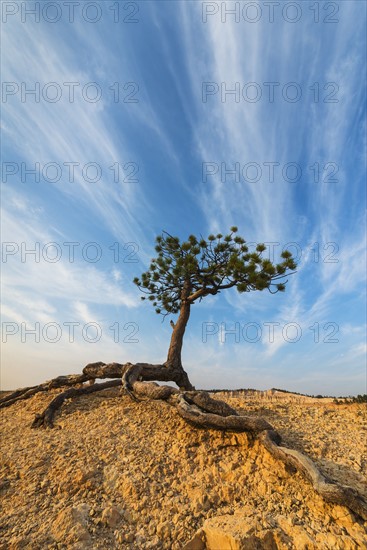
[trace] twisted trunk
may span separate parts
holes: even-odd
[[[173,331],[168,352],[167,359],[165,365],[173,374],[173,381],[182,389],[189,391],[194,389],[182,365],[181,355],[184,335],[185,331],[190,315],[190,303],[187,298],[189,297],[191,290],[191,286],[188,280],[184,285],[181,297],[181,306],[179,316],[177,322],[173,327]]]

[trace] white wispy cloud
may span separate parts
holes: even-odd
[[[119,280],[111,276],[101,265],[88,263],[77,257],[73,263],[65,252],[56,263],[49,261],[44,255],[45,246],[53,242],[62,250],[60,239],[48,228],[43,227],[41,215],[29,208],[26,197],[20,199],[17,193],[12,193],[13,201],[8,202],[8,210],[2,211],[2,233],[3,237],[2,276],[3,302],[6,306],[4,315],[16,311],[18,317],[23,316],[22,320],[45,321],[56,320],[63,317],[71,304],[76,301],[105,305],[122,306],[126,308],[136,308],[139,303],[137,296],[123,290],[122,285],[122,275]],[[36,250],[35,254],[26,254],[26,250]],[[5,190],[3,194],[5,198],[11,193]],[[19,215],[23,220],[19,224]],[[55,299],[59,305],[55,306]]]
[[[36,102],[30,94],[25,101],[20,101],[20,91],[16,98],[8,97],[3,107],[6,121],[5,136],[29,169],[38,161],[42,167],[48,162],[57,162],[62,169],[62,180],[55,184],[60,193],[67,195],[70,200],[84,205],[89,216],[97,216],[108,229],[120,240],[132,240],[132,236],[145,244],[145,237],[138,219],[144,220],[150,211],[142,193],[137,192],[139,185],[124,181],[126,175],[121,168],[118,183],[113,180],[114,175],[110,167],[117,162],[123,165],[128,161],[135,161],[134,152],[129,145],[128,134],[120,133],[117,138],[115,125],[107,108],[108,100],[104,99],[111,81],[101,79],[97,84],[103,91],[102,99],[95,103],[86,101],[82,91],[84,85],[96,81],[94,72],[88,67],[81,69],[72,53],[71,46],[63,39],[49,33],[44,25],[22,25],[20,24],[4,25],[4,46],[8,54],[3,63],[3,70],[7,82],[14,82],[21,87],[21,82],[30,90],[38,83],[41,91],[41,101]],[[82,173],[82,168],[89,162],[99,163],[102,171],[102,178],[96,183],[89,183]],[[60,100],[54,103],[42,100],[42,89],[52,81],[63,91]],[[70,103],[65,82],[74,82],[79,84],[75,89],[75,100]],[[69,168],[64,166],[64,162],[77,162],[74,181],[70,181]],[[85,40],[85,35],[78,36],[78,30],[74,28],[76,42]],[[100,49],[94,43],[91,56]],[[137,114],[143,111],[138,104]]]
[[[258,315],[262,311],[269,321],[276,322],[282,326],[290,322],[296,323],[304,334],[311,325],[331,317],[343,295],[353,292],[363,284],[366,266],[364,259],[365,242],[364,223],[359,221],[351,234],[346,233],[341,219],[346,196],[350,195],[351,184],[344,163],[350,128],[350,115],[361,100],[360,72],[363,44],[351,54],[347,44],[353,35],[361,36],[361,21],[356,22],[356,4],[344,5],[340,25],[313,42],[309,37],[316,31],[310,20],[307,31],[300,35],[297,26],[282,22],[272,25],[235,23],[233,17],[228,17],[224,25],[220,16],[208,17],[208,23],[202,24],[201,7],[181,6],[181,21],[185,42],[186,58],[197,121],[195,132],[201,162],[215,162],[220,172],[201,183],[201,202],[208,226],[215,232],[235,223],[245,235],[254,240],[287,242],[296,241],[302,249],[302,257],[298,266],[298,273],[290,279],[285,297],[278,308],[265,298],[251,295],[236,296],[232,293],[225,296],[237,319],[239,313]],[[320,182],[303,190],[303,195],[313,206],[300,216],[299,198],[295,194],[296,185],[275,180],[273,185],[247,182],[221,181],[220,163],[225,162],[229,170],[237,162],[257,162],[264,170],[263,161],[279,162],[281,166],[289,161],[302,162],[303,173],[317,161],[321,167]],[[273,107],[263,100],[255,104],[243,102],[235,103],[230,95],[221,100],[220,91],[214,96],[208,96],[207,103],[202,103],[201,88],[202,82],[213,82],[230,90],[238,83],[255,82],[262,86],[263,81],[278,81],[282,85],[290,80],[302,84],[303,101],[294,107],[277,101]],[[274,341],[270,342],[264,331],[262,340],[264,357],[269,359],[288,345],[280,329],[274,331]],[[327,161],[338,166],[338,183],[330,184],[322,170]],[[309,88],[316,82],[320,91],[319,103],[311,104]],[[338,103],[324,104],[325,94],[337,90]],[[316,245],[321,253],[317,259],[312,249]],[[335,251],[337,262],[332,263],[329,259]],[[271,50],[271,43],[277,43],[276,52]],[[311,277],[317,279],[317,286],[310,283]],[[324,89],[326,82],[336,83]],[[309,132],[297,133],[297,127]],[[324,53],[326,47],[329,53],[326,60]],[[324,48],[318,47],[322,40]]]
[[[116,268],[112,270],[112,276],[114,280],[114,281],[119,282],[121,281],[122,277],[121,271],[120,271]]]
[[[177,195],[171,208],[179,234],[188,220],[181,199],[191,200],[202,233],[223,231],[236,224],[248,240],[279,242],[279,252],[285,243],[296,242],[303,250],[297,273],[290,280],[285,295],[227,293],[202,303],[204,317],[218,324],[257,322],[297,323],[305,334],[316,321],[321,324],[334,319],[350,295],[364,300],[362,287],[365,275],[363,217],[360,194],[365,154],[355,146],[358,138],[365,146],[360,72],[364,64],[363,19],[358,2],[341,2],[339,25],[314,24],[311,11],[299,24],[288,24],[281,17],[274,24],[235,22],[231,16],[224,25],[219,15],[202,22],[201,2],[175,3],[162,10],[158,4],[146,3],[141,27],[126,26],[124,33],[105,24],[87,25],[80,20],[67,27],[26,23],[14,18],[3,28],[4,80],[27,84],[57,82],[66,95],[65,82],[77,82],[74,104],[62,99],[56,103],[11,97],[3,104],[4,116],[3,130],[11,160],[28,164],[54,162],[100,163],[104,178],[94,184],[88,183],[77,168],[73,184],[64,174],[60,182],[47,186],[21,182],[19,174],[6,184],[3,216],[4,240],[31,248],[36,243],[73,241],[93,233],[97,239],[139,243],[139,269],[149,261],[155,229],[166,222],[163,212],[167,205],[158,179],[167,173]],[[83,323],[104,321],[112,316],[121,321],[122,336],[126,337],[125,322],[139,322],[139,345],[129,346],[114,342],[109,327],[97,346],[102,360],[121,358],[160,361],[171,333],[169,327],[151,331],[150,319],[131,284],[127,263],[123,268],[106,263],[70,262],[63,256],[57,263],[21,259],[20,251],[3,261],[4,319],[16,322],[60,322],[74,318]],[[242,341],[234,346],[230,335],[223,344],[220,331],[204,346],[200,333],[188,331],[184,352],[187,367],[196,383],[206,386],[209,379],[216,385],[246,386],[250,376],[253,385],[276,385],[280,378],[295,384],[324,384],[336,365],[335,379],[340,386],[346,383],[348,363],[355,365],[350,380],[361,380],[362,318],[360,310],[356,319],[339,327],[344,339],[338,346],[321,348],[287,344],[279,327],[275,329],[275,342],[269,342],[267,329],[262,325],[262,339],[255,345]],[[78,339],[69,348],[67,343],[24,346],[17,352],[15,343],[7,347],[7,360],[16,380],[24,381],[12,354],[25,364],[29,354],[41,365],[37,373],[41,382],[51,360],[58,375],[66,362],[73,373],[96,355],[96,346]],[[256,104],[231,96],[221,102],[220,91],[202,102],[202,82],[214,82],[229,89],[250,82],[259,83],[263,96]],[[229,169],[252,161],[261,167],[262,178],[260,182],[221,180],[221,162]],[[140,83],[139,104],[115,104],[109,86],[116,80]],[[153,71],[136,46],[146,30],[155,46],[148,63],[159,54],[159,81],[149,89]],[[139,182],[113,181],[112,163],[140,162]],[[282,100],[282,85],[295,80],[302,85],[302,101],[294,105]],[[302,164],[303,183],[284,182],[282,168],[287,161]],[[103,90],[102,100],[92,104],[81,97],[81,89],[87,82],[97,82]],[[160,150],[158,178],[149,162],[143,165],[150,152],[141,146],[141,139],[154,143],[155,151]],[[325,82],[337,82],[339,103],[325,104]],[[327,161],[338,164],[337,183],[328,183],[322,168]],[[203,182],[200,168],[203,162],[216,162],[219,172]],[[338,244],[337,263],[324,262],[328,243]],[[279,81],[274,104],[268,103],[266,81]],[[274,182],[269,182],[266,162],[279,162]],[[66,219],[56,221],[50,212],[60,202]],[[159,100],[161,91],[177,99],[176,107]],[[312,102],[312,84],[319,82],[320,101]],[[320,164],[320,180],[315,183],[310,165]],[[167,121],[170,116],[180,132],[176,138]],[[64,357],[55,359],[56,348]],[[68,216],[68,204],[75,217]]]

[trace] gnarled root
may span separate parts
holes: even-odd
[[[316,492],[322,496],[326,501],[348,507],[348,508],[367,521],[367,502],[357,491],[350,487],[339,484],[322,474],[315,464],[307,456],[296,450],[280,446],[273,432],[266,430],[260,434],[259,438],[267,450],[277,459],[294,468],[302,474],[311,484]]]
[[[153,365],[145,363],[127,364],[97,362],[87,365],[81,375],[60,376],[43,384],[18,390],[0,400],[0,407],[7,407],[20,400],[27,399],[38,392],[65,386],[69,388],[55,397],[41,415],[37,414],[31,427],[54,427],[54,416],[66,399],[89,394],[119,385],[132,398],[137,400],[137,395],[144,398],[165,400],[177,409],[179,415],[186,421],[201,428],[241,432],[247,432],[258,438],[271,455],[301,473],[311,484],[316,492],[320,494],[326,501],[347,507],[363,519],[367,521],[367,500],[352,488],[341,485],[322,474],[313,462],[301,452],[281,446],[281,437],[268,422],[261,418],[239,415],[237,411],[224,402],[212,398],[206,391],[182,391],[170,386],[156,384],[153,380],[177,382],[177,371],[166,365]],[[102,383],[94,384],[95,378],[112,379]],[[90,381],[92,385],[75,386]]]
[[[54,417],[56,413],[61,407],[65,400],[70,398],[89,394],[109,388],[121,385],[121,380],[112,380],[107,382],[85,386],[78,388],[71,388],[61,393],[54,398],[43,412],[42,414],[36,414],[35,418],[32,424],[31,428],[45,427],[54,428]]]
[[[5,408],[19,401],[28,399],[38,393],[65,386],[74,386],[83,383],[89,379],[87,375],[81,374],[83,375],[76,375],[60,376],[37,386],[23,388],[15,391],[0,399],[0,408]]]

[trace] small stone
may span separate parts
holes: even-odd
[[[168,521],[164,521],[166,522],[159,523],[157,527],[157,535],[161,538],[165,540],[170,538],[171,533],[172,529],[172,525]]]
[[[160,543],[158,536],[154,536],[151,540],[146,542],[145,544],[145,548],[148,550],[150,549],[154,549],[159,547]]]
[[[102,522],[112,528],[115,528],[122,518],[122,515],[119,509],[115,506],[111,506],[109,507],[108,507],[103,510],[101,518]]]
[[[198,530],[195,535],[184,545],[182,550],[204,550],[206,549],[205,538],[204,532],[202,530]]]
[[[130,511],[124,511],[123,514],[124,519],[129,523],[135,523],[133,516]]]

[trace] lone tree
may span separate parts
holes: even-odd
[[[156,238],[156,251],[159,255],[152,260],[149,270],[142,274],[141,279],[135,277],[134,282],[147,296],[141,298],[150,300],[156,308],[156,312],[165,316],[169,314],[180,314],[174,326],[165,366],[171,371],[172,380],[180,387],[187,390],[194,389],[182,365],[181,354],[184,334],[190,315],[191,306],[209,295],[215,295],[226,289],[234,287],[241,293],[266,289],[273,293],[285,290],[284,275],[296,268],[296,264],[289,251],[282,251],[281,256],[282,261],[275,265],[261,254],[266,250],[265,244],[258,244],[255,252],[250,252],[245,240],[237,234],[237,227],[232,227],[230,233],[225,236],[221,234],[211,235],[206,239],[198,238],[193,235],[183,242],[165,232]]]
[[[281,437],[265,419],[241,415],[226,403],[212,398],[206,391],[195,391],[182,365],[181,354],[184,334],[192,305],[209,295],[215,295],[224,290],[235,287],[240,293],[266,289],[273,293],[284,291],[286,282],[285,277],[297,267],[289,251],[282,251],[280,264],[274,264],[262,255],[266,248],[263,244],[258,244],[255,252],[250,252],[243,238],[236,235],[238,228],[232,227],[228,235],[209,235],[207,240],[190,235],[187,241],[183,242],[165,232],[157,238],[156,250],[158,254],[152,261],[149,270],[134,281],[156,308],[157,312],[164,316],[179,314],[176,324],[172,320],[173,330],[166,362],[160,365],[144,363],[92,363],[83,368],[82,374],[61,376],[36,386],[19,389],[0,399],[0,408],[5,408],[36,394],[58,388],[66,388],[56,395],[41,414],[36,414],[32,427],[53,427],[55,414],[62,406],[64,400],[118,386],[135,400],[139,397],[164,400],[175,408],[180,416],[190,423],[202,428],[247,432],[258,439],[275,458],[283,462],[291,469],[299,471],[325,500],[346,506],[363,519],[367,520],[367,502],[363,495],[351,487],[341,485],[320,472],[310,459],[298,451],[281,446]],[[181,390],[167,385],[157,385],[156,381],[174,381]],[[95,378],[110,379],[102,383],[95,383]]]

